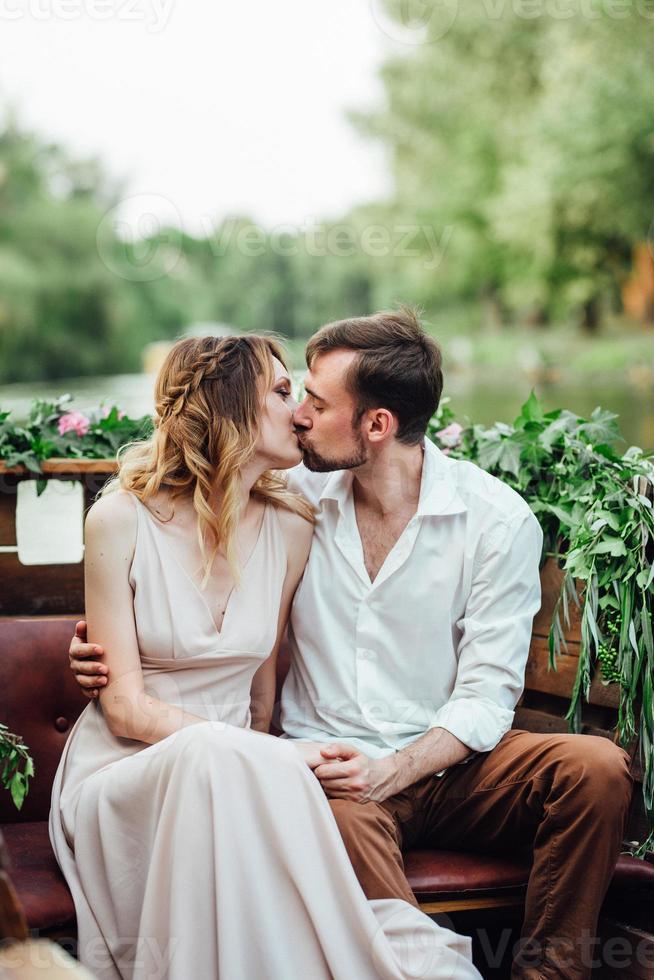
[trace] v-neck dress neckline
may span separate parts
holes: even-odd
[[[234,583],[228,595],[220,628],[218,628],[205,594],[198,583],[175,553],[173,542],[167,540],[157,519],[142,501],[134,495],[137,507],[145,512],[147,524],[159,548],[162,541],[167,556],[171,559],[201,604],[211,628],[211,634],[218,644],[222,644],[225,634],[228,618],[232,618],[233,607],[239,606],[235,599],[247,588],[246,575],[260,553],[269,534],[269,523],[274,507],[267,501],[264,505],[264,511],[257,534],[256,540],[245,562],[241,567],[242,580],[238,586]]]

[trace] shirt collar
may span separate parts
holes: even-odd
[[[458,492],[455,468],[444,453],[429,439],[425,437],[423,466],[420,494],[416,517],[464,513],[467,509]],[[320,502],[327,499],[336,501],[341,513],[345,513],[345,504],[351,492],[353,477],[353,470],[339,470],[330,474],[319,498]]]
[[[420,497],[417,510],[417,516],[449,515],[465,512],[467,508],[458,491],[458,482],[456,474],[456,468],[451,460],[429,439],[425,437],[424,448],[424,455]]]
[[[350,494],[352,485],[353,475],[351,470],[338,470],[330,474],[320,495],[319,502],[329,499],[336,501],[340,512],[344,515],[346,502]]]

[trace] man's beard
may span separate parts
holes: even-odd
[[[303,443],[300,437],[299,442],[303,456],[303,464],[310,470],[316,472],[330,472],[355,468],[361,466],[369,460],[362,438],[358,432],[355,436],[357,444],[356,450],[347,457],[339,457],[330,459],[319,454],[307,444]]]

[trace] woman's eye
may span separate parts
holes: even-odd
[[[289,390],[285,389],[278,389],[278,394],[282,396],[282,398],[286,399],[286,398],[290,397],[291,393]]]

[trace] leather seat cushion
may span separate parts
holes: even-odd
[[[64,931],[70,928],[70,935],[75,936],[75,910],[72,898],[55,859],[49,839],[47,821],[2,824],[2,830],[10,863],[8,871],[26,915],[29,927],[46,933],[50,931]]]
[[[498,892],[526,888],[531,863],[526,859],[452,851],[416,850],[404,854],[405,871],[412,888],[419,900],[435,900],[454,897],[464,898],[473,894]],[[610,888],[610,893],[646,890],[650,895],[654,887],[654,862],[640,860],[629,855],[620,855]]]
[[[11,863],[9,873],[25,910],[30,928],[42,931],[74,929],[74,905],[51,849],[46,821],[3,824],[2,829]],[[412,887],[419,900],[435,900],[451,897],[465,898],[482,893],[493,893],[526,888],[530,864],[525,860],[449,851],[416,850],[405,854],[405,868]],[[654,863],[623,855],[618,862],[610,891],[654,890]]]

